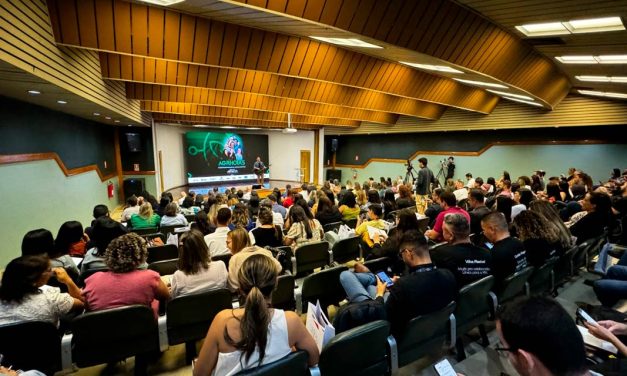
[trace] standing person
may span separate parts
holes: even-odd
[[[260,157],[258,156],[254,164],[254,171],[257,177],[257,183],[263,185],[264,177],[264,175],[266,168],[265,164],[262,162]]]
[[[422,157],[418,160],[420,169],[418,173],[416,184],[416,203],[417,213],[424,215],[425,210],[427,206],[427,199],[431,192],[431,184],[437,184],[433,173],[427,166],[428,162],[427,158]]]
[[[448,157],[447,170],[446,180],[455,178],[454,177],[455,165],[453,156]]]

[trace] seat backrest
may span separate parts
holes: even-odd
[[[282,275],[278,277],[276,289],[272,292],[272,307],[285,310],[295,310],[296,306],[294,294],[295,284],[295,279],[293,275]]]
[[[333,245],[332,251],[333,257],[333,261],[340,263],[344,263],[349,261],[354,260],[360,257],[360,240],[361,238],[357,236],[353,236],[345,239],[340,240]]]
[[[315,304],[318,299],[322,308],[325,309],[332,304],[336,304],[346,298],[346,294],[340,282],[339,276],[344,271],[349,269],[343,266],[339,266],[318,272],[307,277],[303,280],[301,297],[302,301],[302,311],[307,312],[307,301]]]
[[[380,258],[372,259],[364,262],[364,266],[366,266],[371,272],[375,273],[379,271],[387,271],[389,267],[391,267],[394,261],[391,258],[387,257],[382,257]]]
[[[465,333],[467,330],[471,329],[487,320],[490,314],[495,307],[491,306],[489,294],[494,285],[494,277],[490,275],[472,283],[462,287],[459,292],[455,313],[458,331],[458,337]]]
[[[325,241],[315,242],[305,244],[297,248],[294,252],[296,260],[297,269],[296,270],[297,274],[303,272],[309,272],[329,264],[329,243]]]
[[[379,320],[349,330],[336,335],[326,344],[321,353],[318,366],[322,375],[380,375],[387,374],[389,367],[387,355],[386,340],[390,331],[390,325],[387,321]]]
[[[61,351],[61,339],[55,325],[49,322],[29,321],[31,322],[25,322],[0,326],[0,352],[4,357],[1,363],[6,367],[11,366],[15,369],[29,370],[35,369],[50,375],[61,369],[61,363],[60,359]]]
[[[168,337],[169,344],[173,345],[204,338],[213,319],[222,310],[232,308],[232,295],[227,289],[221,289],[202,293],[180,296],[169,301],[166,308]]]
[[[237,375],[274,376],[279,375],[310,376],[308,365],[308,355],[306,351],[299,351],[293,352],[278,360],[268,364],[242,371],[236,374]]]
[[[229,263],[232,256],[231,252],[227,254],[212,256],[211,259],[213,261],[223,261],[228,271]]]
[[[187,226],[181,225],[170,225],[168,226],[160,226],[159,231],[167,237],[169,234],[174,233],[175,233],[175,229],[186,227]]]
[[[338,232],[339,228],[341,227],[342,223],[341,221],[337,222],[336,222],[325,224],[323,227],[324,232],[335,231],[333,232]]]
[[[189,214],[184,216],[189,223],[190,221],[190,223],[195,221],[195,215],[193,214]]]
[[[130,229],[130,231],[136,233],[136,234],[141,236],[149,234],[151,234],[159,232],[159,229],[156,227],[150,227],[148,228]]]
[[[447,306],[435,312],[428,314],[416,317],[409,321],[403,331],[403,335],[397,338],[397,343],[399,368],[431,353],[440,351],[447,338],[451,335],[449,322],[450,316],[454,311],[456,306],[456,302],[450,302]]]
[[[141,305],[128,306],[99,311],[90,312],[77,317],[71,322],[71,330],[73,334],[72,343],[72,359],[80,368],[105,363],[116,362],[135,355],[159,351],[159,342],[157,324],[152,308]]]
[[[430,222],[430,218],[428,217],[423,217],[425,218],[418,219],[418,230],[422,232],[423,233],[426,231]]]
[[[149,264],[147,269],[153,270],[157,272],[162,276],[169,275],[173,274],[178,268],[178,259],[171,259],[169,260],[157,261]]]
[[[511,300],[515,297],[524,292],[525,286],[534,269],[531,265],[511,275],[504,279],[497,294],[500,305]]]
[[[173,244],[166,244],[162,246],[150,247],[148,248],[148,252],[147,261],[149,264],[157,261],[161,261],[175,259],[179,258],[179,254],[177,246]]]
[[[343,219],[343,223],[345,224],[352,229],[355,229],[358,221],[357,219],[350,219],[352,220],[348,220],[344,221]]]
[[[535,269],[529,278],[528,282],[530,291],[531,294],[542,293],[550,290],[554,287],[551,282],[551,275],[556,263],[558,260],[557,256],[546,261],[545,264],[540,267]]]

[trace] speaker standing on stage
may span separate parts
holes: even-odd
[[[263,185],[264,175],[266,168],[264,164],[261,160],[259,156],[258,156],[255,163],[254,164],[254,171],[257,177],[257,183]]]

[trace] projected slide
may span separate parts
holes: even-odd
[[[251,180],[257,179],[253,169],[256,158],[260,157],[265,166],[269,167],[268,156],[268,135],[258,135],[218,132],[195,131],[184,133],[184,138],[186,173],[188,184],[203,183],[215,183]],[[265,171],[264,178],[270,178],[269,168]]]

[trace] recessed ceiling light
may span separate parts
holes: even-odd
[[[107,116],[104,118],[107,120],[111,120],[111,117]]]
[[[67,104],[67,102],[63,100],[57,100],[57,103],[60,104]]]
[[[539,107],[543,107],[543,105],[539,103],[530,101],[523,100],[515,98],[509,97],[501,97],[504,99],[510,100],[516,102],[527,104]]]
[[[499,88],[508,89],[508,87],[504,85],[500,84],[486,82],[470,80],[462,79],[458,78],[454,78],[454,80],[471,85],[481,86]]]
[[[579,81],[594,82],[602,82],[623,83],[627,83],[627,76],[599,76],[585,75],[581,75],[579,76],[575,76]]]
[[[596,64],[598,63],[596,59],[592,56],[590,55],[570,55],[566,56],[560,56],[556,57],[557,60],[565,64]]]
[[[96,116],[100,116],[100,113],[94,112],[93,115]]]
[[[33,95],[40,95],[41,93],[40,91],[34,90],[28,90],[28,94]]]
[[[515,94],[494,90],[489,89],[486,91],[492,92],[492,93],[506,97],[511,97],[520,99],[522,100],[533,101],[535,100],[531,97],[523,95]]]
[[[544,23],[528,24],[517,26],[516,25],[516,29],[522,33],[527,36],[536,36],[559,35],[570,34],[570,31],[560,22],[551,22],[549,23]]]
[[[234,129],[237,127],[231,126],[223,126],[220,128],[227,129]]]
[[[186,0],[140,0],[140,1],[152,4],[163,6],[167,6],[179,3],[184,1]]]
[[[528,24],[520,25],[514,27],[526,36],[530,37],[556,35],[602,32],[624,30],[625,28],[620,17],[605,17],[603,18],[586,19],[578,20],[573,20],[561,22],[555,22]]]
[[[248,127],[244,129],[251,130],[259,130],[262,128],[254,127]]]
[[[132,124],[128,124],[128,127],[132,127]]]
[[[587,33],[600,32],[625,30],[625,28],[620,17],[603,17],[605,18],[600,18],[576,20],[572,20],[563,23],[566,28],[573,33]]]
[[[203,124],[194,124],[193,127],[209,127],[209,125]]]
[[[465,72],[452,68],[448,66],[438,65],[423,64],[415,63],[400,61],[400,63],[408,65],[416,68],[434,71],[444,72],[451,73],[457,73],[461,74]]]
[[[383,48],[383,47],[362,41],[362,40],[354,38],[340,38],[324,37],[310,36],[310,38],[329,43],[337,45],[356,47],[373,48]]]
[[[121,121],[119,120],[114,120],[115,123],[119,123]]]
[[[601,64],[627,64],[627,55],[601,55],[599,56],[595,56],[595,59]]]
[[[588,90],[577,90],[580,94],[596,96],[605,97],[616,98],[627,99],[627,93],[604,92],[600,91]]]

